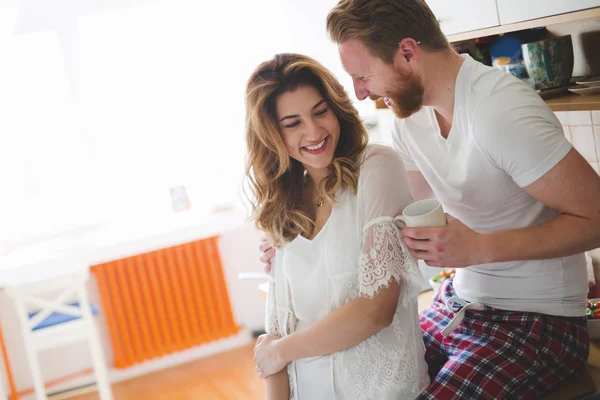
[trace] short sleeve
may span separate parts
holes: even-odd
[[[482,103],[473,121],[473,133],[476,143],[482,151],[486,153],[494,164],[505,172],[521,187],[526,187],[540,178],[561,161],[571,149],[571,145],[565,137],[560,123],[554,114],[536,93],[525,87],[517,100],[512,100],[502,97],[491,96]]]
[[[366,150],[360,174],[358,193],[361,205],[363,227],[375,222],[379,217],[394,217],[400,214],[403,209],[412,202],[412,195],[406,171],[399,154],[389,147],[378,145],[372,145]]]
[[[392,149],[382,146],[374,149],[366,156],[361,176],[361,183],[359,187],[359,194],[361,198],[363,223],[362,246],[359,264],[359,294],[363,297],[372,298],[381,289],[388,286],[394,280],[401,285],[401,294],[405,302],[414,298],[419,292],[422,285],[422,279],[415,260],[408,249],[403,240],[400,231],[393,222],[393,218],[401,213],[404,207],[413,202],[406,173],[400,156]]]
[[[401,285],[400,301],[403,306],[407,306],[409,302],[417,297],[423,286],[423,279],[416,260],[411,254],[403,240],[399,230],[392,221],[381,221],[368,227],[363,233],[363,241],[360,261],[359,282],[359,295],[366,298],[372,298],[383,288],[387,287],[393,280]]]
[[[411,171],[419,171],[419,169],[412,158],[407,149],[405,143],[403,139],[403,132],[405,128],[404,122],[398,118],[394,117],[394,125],[392,135],[392,141],[393,147],[400,155],[404,163],[406,170]]]

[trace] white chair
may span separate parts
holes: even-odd
[[[87,341],[90,347],[94,371],[101,400],[109,400],[113,399],[105,361],[93,317],[92,308],[89,302],[86,284],[89,279],[89,269],[82,267],[73,272],[48,280],[10,285],[6,287],[7,293],[14,301],[25,342],[26,354],[32,376],[36,400],[43,400],[47,399],[44,382],[37,357],[37,352],[45,349],[62,346],[71,343],[81,341]],[[32,313],[28,310],[34,305],[39,311]]]
[[[5,387],[4,374],[4,370],[2,360],[2,352],[0,348],[0,400],[8,400],[8,398],[7,391]]]

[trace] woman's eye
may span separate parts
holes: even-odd
[[[300,124],[300,121],[296,121],[292,123],[284,126],[287,128],[291,128],[296,126]]]
[[[320,116],[325,115],[328,111],[328,109],[326,108],[321,110],[315,113],[317,114],[315,115]]]

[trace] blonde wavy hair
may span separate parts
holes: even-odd
[[[344,88],[327,69],[315,60],[303,55],[287,53],[277,55],[272,59],[259,65],[248,80],[246,91],[246,139],[248,155],[246,165],[246,191],[252,207],[252,216],[258,228],[265,232],[274,246],[280,246],[292,240],[299,234],[309,238],[314,229],[315,222],[302,202],[305,185],[305,169],[301,163],[290,157],[281,136],[276,110],[277,99],[282,93],[292,91],[301,86],[309,86],[318,90],[338,119],[340,126],[340,135],[328,177],[321,182],[320,191],[331,204],[335,204],[335,193],[340,188],[351,187],[356,194],[360,156],[367,144],[367,133]]]

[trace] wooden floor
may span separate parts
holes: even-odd
[[[258,378],[254,369],[253,354],[253,343],[244,347],[157,372],[114,384],[113,391],[115,400],[252,400],[265,398],[265,382]],[[593,343],[588,366],[574,381],[542,398],[548,400],[560,400],[571,399],[600,389],[600,343]],[[419,295],[419,308],[422,309],[431,303],[433,292],[427,292]],[[69,397],[69,400],[99,400],[97,392]]]
[[[254,369],[253,344],[244,347],[198,360],[193,362],[114,384],[113,391],[115,400],[224,400],[265,399],[265,382],[258,377]],[[100,400],[97,392],[71,397],[68,400]]]

